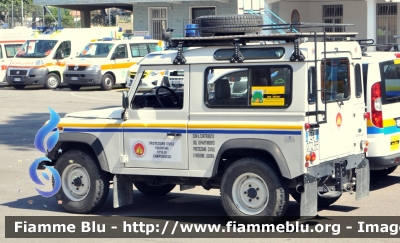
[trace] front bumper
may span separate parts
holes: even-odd
[[[85,86],[89,86],[100,85],[102,77],[101,70],[96,70],[90,71],[86,70],[82,71],[74,71],[66,70],[63,75],[63,79],[64,83]]]
[[[10,68],[7,70],[7,74],[6,79],[8,84],[11,85],[44,85],[46,82],[47,75],[49,71],[48,70],[47,68],[41,68],[23,69],[25,70],[14,68]],[[18,71],[20,72],[24,74],[17,74],[17,71]],[[27,71],[25,72],[21,72],[22,71]]]

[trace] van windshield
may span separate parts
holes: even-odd
[[[382,93],[383,103],[389,103],[400,102],[400,62],[398,62],[398,60],[391,61],[385,62],[380,64],[382,84]]]
[[[18,58],[40,58],[48,56],[54,48],[58,41],[56,40],[28,40],[20,47],[16,54],[17,59]]]
[[[93,58],[100,58],[107,57],[109,54],[114,45],[115,44],[109,43],[89,43],[89,44],[85,46],[85,47],[81,52],[78,57]]]

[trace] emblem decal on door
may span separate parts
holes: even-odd
[[[146,153],[146,149],[144,143],[140,141],[136,141],[133,145],[132,151],[133,149],[133,154],[137,157],[142,158]]]
[[[338,113],[336,117],[336,123],[339,128],[342,124],[342,117],[340,113]]]

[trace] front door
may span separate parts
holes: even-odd
[[[168,169],[188,169],[187,134],[187,129],[189,110],[189,89],[188,85],[189,71],[189,66],[179,65],[179,71],[183,73],[184,81],[179,86],[168,89],[162,88],[157,89],[150,87],[146,90],[143,83],[139,82],[145,75],[147,79],[152,77],[155,79],[162,78],[165,84],[168,80],[168,76],[160,77],[160,75],[151,76],[154,70],[150,68],[141,67],[132,86],[131,91],[141,90],[135,94],[130,93],[129,97],[130,101],[130,108],[128,108],[129,119],[123,123],[124,131],[124,147],[125,153],[129,158],[126,167]],[[170,66],[166,65],[164,70],[176,70],[177,66]],[[162,83],[154,79],[154,83]],[[141,89],[137,88],[141,83]]]
[[[132,61],[127,57],[129,57],[129,53],[128,49],[127,44],[119,44],[115,49],[113,54],[115,58],[112,62],[114,62],[112,66],[112,71],[114,72],[115,78],[116,78],[115,83],[125,83],[126,73],[130,66],[133,65],[130,61]]]

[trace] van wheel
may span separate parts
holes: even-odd
[[[155,196],[161,196],[165,195],[170,192],[174,189],[176,185],[174,184],[169,184],[158,186],[153,186],[143,182],[137,182],[133,183],[138,190],[142,193],[146,195]]]
[[[261,16],[247,14],[243,15],[233,14],[228,14],[226,15],[211,15],[201,16],[195,19],[198,21],[201,32],[206,34],[227,33],[244,33],[262,31],[263,19]],[[201,30],[201,27],[207,28],[208,27],[212,27],[212,29],[207,29]],[[234,27],[239,25],[241,27]],[[254,27],[256,26],[262,26],[260,27]],[[231,28],[225,28],[227,27],[233,27]]]
[[[113,88],[115,80],[114,82],[114,80],[113,76],[110,74],[105,74],[102,78],[100,87],[101,87],[102,90],[111,90]]]
[[[14,88],[18,90],[21,90],[25,88],[25,85],[13,85]]]
[[[289,195],[287,185],[284,180],[275,169],[261,160],[256,158],[242,158],[232,164],[224,173],[221,184],[221,196],[222,204],[228,216],[239,221],[249,223],[257,223],[265,221],[272,221],[278,217],[283,216],[287,208]],[[242,217],[244,216],[254,216],[252,217]]]
[[[109,178],[106,172],[102,171],[97,164],[95,159],[89,153],[78,150],[70,150],[60,156],[54,167],[59,173],[61,177],[61,188],[55,195],[57,200],[61,200],[61,204],[67,212],[78,213],[84,214],[93,212],[103,205],[109,193]]]
[[[318,200],[317,204],[319,208],[325,208],[333,204],[337,201],[338,201],[342,194],[337,197],[327,198],[320,197],[318,194]],[[295,189],[290,189],[290,194],[296,202],[300,203],[301,195],[302,194],[298,193]]]
[[[392,166],[394,167],[390,167],[383,170],[371,170],[370,173],[373,178],[373,176],[378,177],[383,177],[388,175],[394,172],[397,168],[397,166]]]
[[[80,90],[81,86],[79,85],[68,84],[68,86],[71,90],[76,91]]]
[[[60,82],[60,78],[57,74],[51,73],[47,75],[45,84],[45,88],[50,89],[55,89],[59,86]]]

